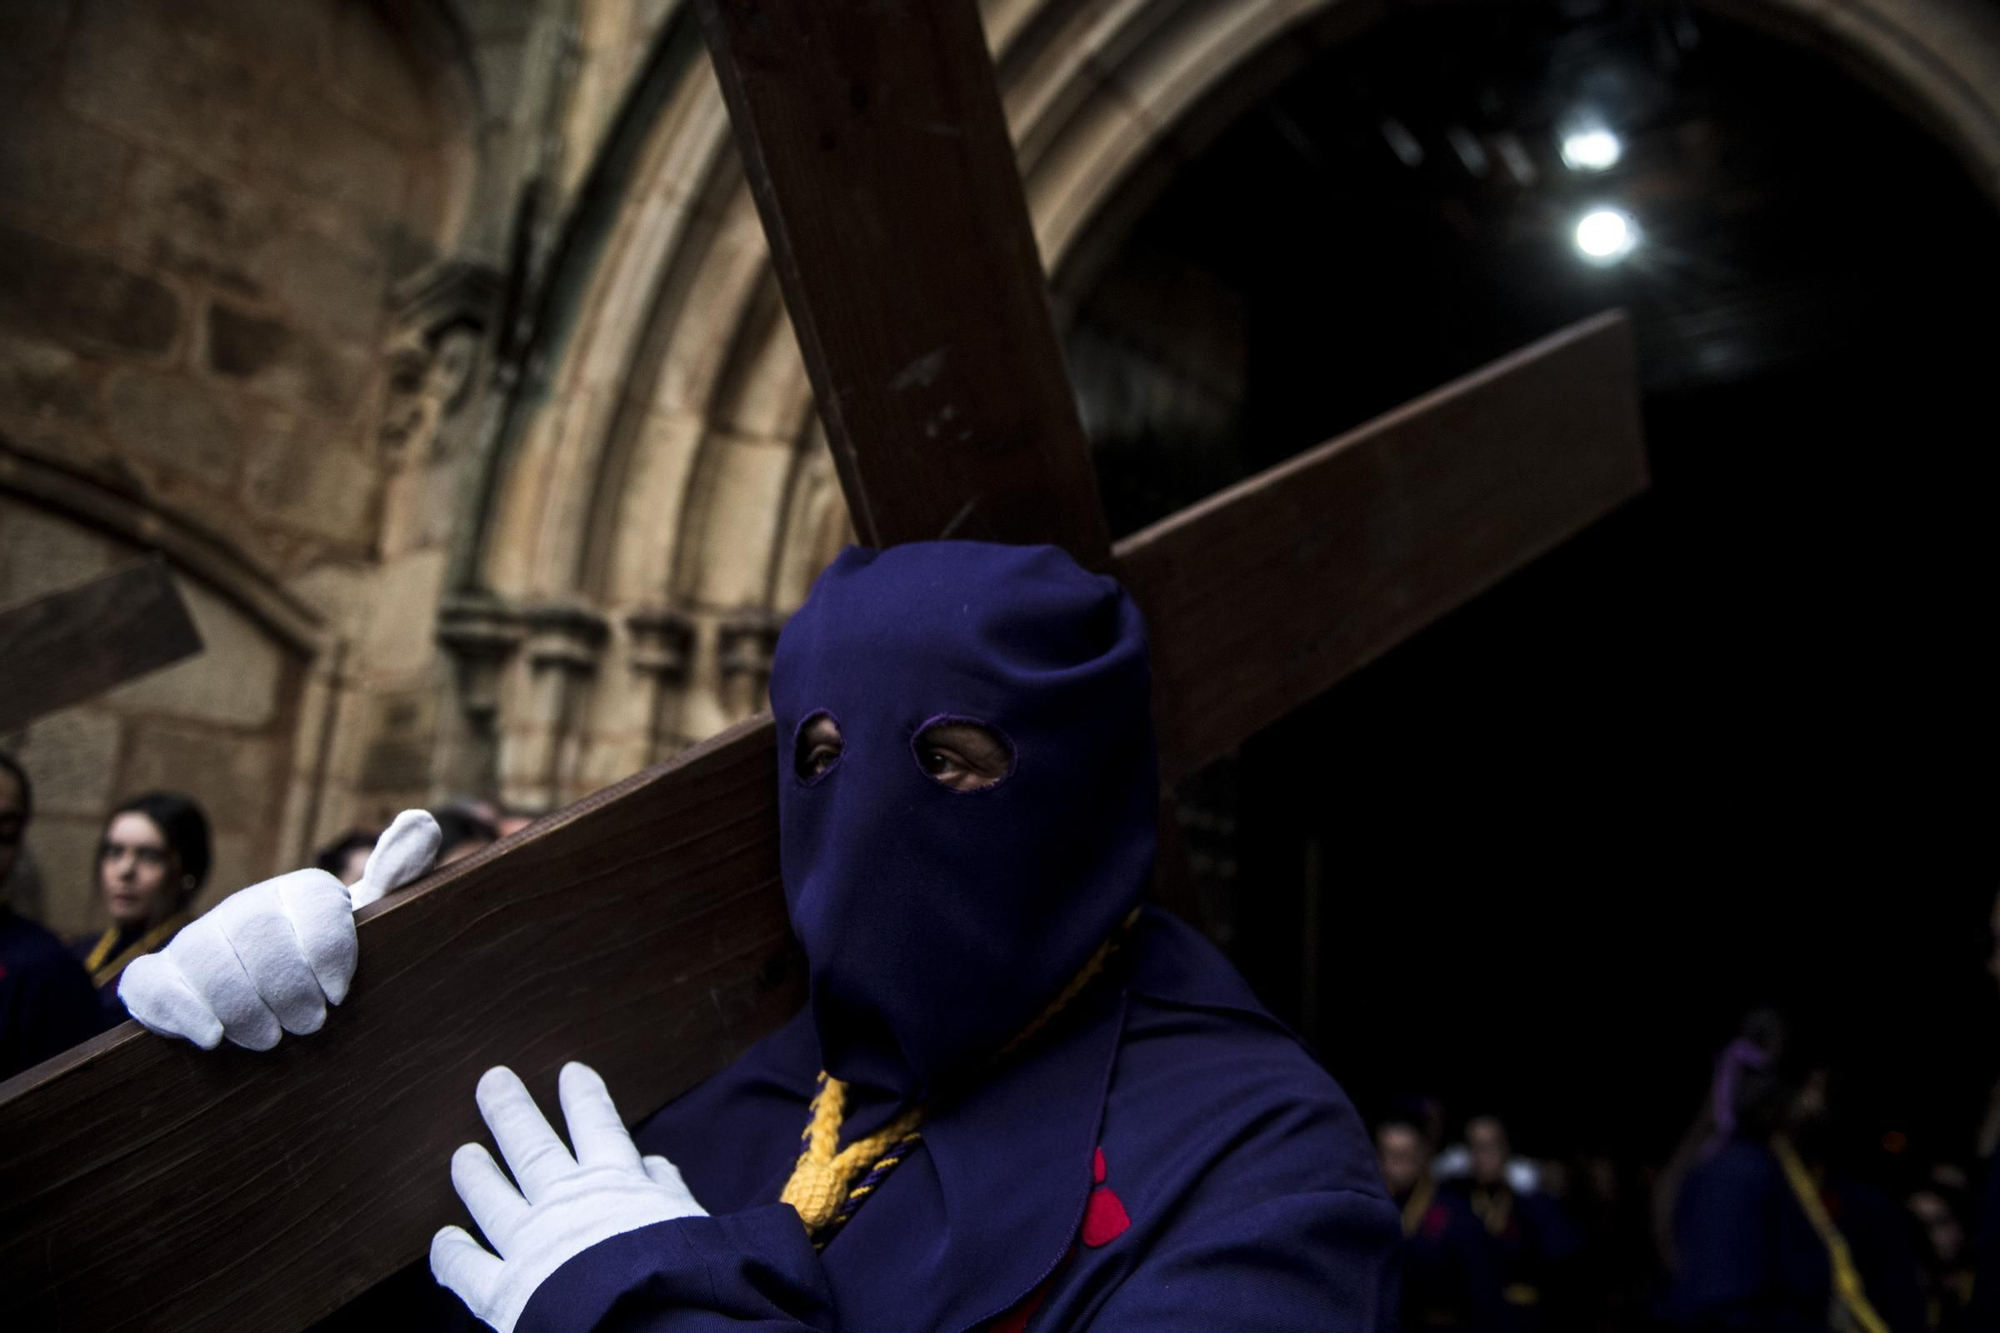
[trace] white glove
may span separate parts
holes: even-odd
[[[450,1165],[453,1185],[498,1258],[459,1226],[445,1226],[433,1238],[429,1260],[435,1280],[454,1291],[478,1318],[503,1333],[511,1333],[536,1288],[560,1266],[588,1248],[614,1236],[670,1219],[707,1216],[672,1164],[660,1156],[641,1157],[596,1071],[572,1061],[559,1072],[559,1095],[575,1154],[569,1152],[541,1113],[521,1080],[505,1066],[487,1070],[477,1086],[475,1101],[519,1188],[515,1188],[483,1145],[465,1144],[455,1151]]]
[[[403,810],[379,838],[365,865],[363,875],[351,889],[352,909],[357,911],[402,888],[426,874],[433,868],[441,842],[441,831],[435,818],[424,809]]]
[[[323,1026],[327,1006],[344,1000],[359,956],[352,912],[424,874],[434,859],[440,839],[438,824],[427,812],[416,810],[402,813],[378,841],[352,894],[333,876],[316,868],[291,872],[238,891],[180,931],[162,951],[133,960],[122,973],[117,993],[132,1017],[157,1034],[186,1038],[204,1049],[214,1049],[223,1038],[253,1050],[275,1047],[283,1032],[306,1035]]]

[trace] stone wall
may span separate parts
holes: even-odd
[[[0,604],[65,585],[162,545],[174,562],[209,648],[202,656],[10,737],[43,790],[32,840],[53,925],[86,926],[92,847],[107,803],[151,786],[189,790],[218,825],[215,883],[229,887],[270,872],[347,812],[325,808],[310,789],[320,757],[317,725],[371,603],[358,589],[381,565],[385,512],[400,477],[416,467],[384,410],[395,395],[391,295],[446,254],[460,230],[474,164],[470,88],[432,6],[337,0],[0,0],[0,540]],[[312,637],[275,633],[245,606],[248,594],[291,606]]]
[[[383,387],[380,352],[389,284],[436,257],[451,227],[452,175],[465,173],[421,67],[370,5],[328,3],[131,4],[115,0],[11,0],[0,7],[0,180],[0,429],[14,445],[144,493],[287,575],[330,557],[365,556],[376,535],[386,467],[372,429]]]

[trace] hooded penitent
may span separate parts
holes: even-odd
[[[771,691],[780,744],[794,747],[813,718],[829,714],[843,737],[839,760],[814,778],[780,764],[782,867],[793,926],[808,956],[813,1022],[832,1076],[897,1097],[922,1096],[989,1057],[1037,1015],[1140,899],[1152,872],[1157,795],[1143,629],[1137,609],[1112,579],[1086,573],[1057,549],[938,542],[876,552],[852,547],[825,572],[779,642]],[[1011,751],[1012,769],[996,786],[954,791],[924,771],[917,742],[929,727],[950,721],[975,723],[997,734]]]
[[[781,639],[773,679],[784,886],[808,961],[811,1003],[799,1017],[638,1128],[640,1149],[672,1158],[711,1217],[666,1222],[611,1238],[567,1262],[533,1294],[520,1333],[761,1328],[850,1333],[947,1333],[1027,1329],[1386,1329],[1394,1325],[1393,1253],[1401,1235],[1363,1132],[1344,1097],[1205,940],[1154,908],[1122,927],[1150,880],[1158,799],[1142,619],[1125,593],[1056,550],[953,542],[847,552],[825,572]],[[851,1085],[842,1146],[924,1108],[921,1137],[890,1172],[854,1184],[866,1203],[814,1243],[782,1192],[793,1175],[821,1069]],[[947,789],[926,772],[915,742],[940,719],[978,723],[1012,748],[1008,776],[981,791]],[[793,745],[818,713],[835,719],[843,741],[838,761],[816,777],[801,772]],[[1112,936],[1118,950],[1034,1037],[1003,1052]]]

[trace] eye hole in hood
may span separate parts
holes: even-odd
[[[839,762],[845,743],[837,719],[829,710],[821,709],[803,719],[796,730],[793,743],[793,772],[801,783],[810,786],[824,779]]]
[[[922,723],[912,737],[911,748],[919,768],[928,778],[951,791],[968,794],[991,790],[1012,775],[1016,762],[1016,749],[1011,739],[995,728],[971,718],[941,714]]]

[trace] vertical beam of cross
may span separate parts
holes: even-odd
[[[950,536],[1062,545],[1086,565],[1102,564],[1109,547],[1088,451],[1051,316],[1044,276],[975,0],[702,0],[699,11],[857,533],[870,546]]]

